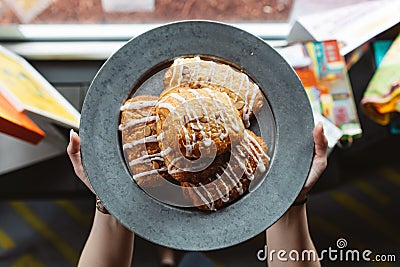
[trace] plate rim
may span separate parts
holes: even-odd
[[[257,235],[270,226],[283,215],[293,202],[306,180],[311,164],[313,152],[312,130],[314,126],[311,109],[305,92],[299,78],[285,60],[271,47],[258,37],[227,24],[213,21],[190,20],[170,23],[160,26],[131,39],[105,62],[92,81],[82,108],[80,136],[81,140],[82,163],[91,185],[109,211],[124,225],[138,235],[152,242],[177,249],[200,251],[224,248],[243,242]],[[276,133],[275,151],[266,180],[254,192],[232,205],[213,213],[191,212],[161,203],[151,198],[137,186],[127,187],[127,178],[131,179],[118,145],[118,130],[113,131],[109,128],[119,124],[119,107],[131,92],[135,82],[148,70],[163,61],[188,54],[203,54],[220,57],[246,69],[260,86],[261,90],[267,97],[275,119]],[[266,71],[259,69],[261,63],[269,60],[273,62]],[[226,44],[235,44],[229,47],[223,47],[219,44],[205,42],[207,38]],[[295,188],[287,196],[283,187],[290,185]],[[103,104],[116,104],[118,112]],[[292,180],[284,176],[283,169],[287,170],[287,175],[296,177]],[[226,228],[226,221],[235,221]],[[137,59],[134,64],[127,56]],[[294,93],[294,97],[287,97],[288,92]],[[98,162],[106,162],[105,166],[99,166]],[[270,202],[260,206],[262,200]],[[297,124],[294,132],[290,127]],[[271,186],[278,191],[271,192]],[[281,78],[282,73],[286,75],[285,79]],[[264,86],[267,79],[270,85]],[[293,165],[302,167],[296,170]],[[99,104],[94,107],[93,102]],[[106,110],[99,110],[100,106]]]

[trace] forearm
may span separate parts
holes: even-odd
[[[111,215],[103,214],[96,210],[92,228],[87,241],[81,255],[78,266],[81,267],[86,267],[99,266],[97,267],[131,266],[134,243],[134,234],[122,225]]]
[[[294,206],[289,209],[282,218],[267,230],[267,242],[269,261],[269,267],[290,266],[301,267],[299,266],[315,267],[320,266],[319,260],[314,261],[314,254],[318,259],[318,256],[309,233],[306,209],[306,205],[299,206]],[[279,260],[279,250],[283,250],[287,253],[280,256],[285,260]],[[298,258],[298,260],[290,260]],[[292,251],[298,251],[296,252],[291,252]]]

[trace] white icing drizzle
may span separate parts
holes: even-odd
[[[240,94],[241,89],[242,90],[244,82],[246,79],[248,82],[248,76],[246,74],[242,73],[241,74],[241,81],[239,87],[238,86],[236,93],[235,91],[236,96],[234,101],[236,102],[237,101]]]
[[[193,77],[195,73],[196,74],[195,79],[196,80],[198,80],[198,77],[200,73],[200,66],[201,68],[200,64],[201,60],[199,56],[197,56],[193,59],[195,59],[195,72],[193,72]],[[192,79],[192,76],[191,77]]]
[[[195,63],[194,68],[192,72],[190,72],[190,76],[188,81],[197,81],[201,70],[200,65],[201,60],[199,56],[197,56],[193,58]],[[181,85],[181,82],[177,82],[177,86]],[[185,64],[191,66],[192,65],[191,61],[190,63]]]
[[[179,101],[183,103],[187,102],[186,101],[186,99],[180,95],[176,93],[172,93],[168,94],[168,97],[170,97],[174,98]]]
[[[199,100],[200,106],[201,107],[204,114],[208,116],[209,114],[207,110],[203,104],[201,95],[198,93],[196,89],[189,89],[188,92],[192,93],[195,97],[195,98]]]
[[[246,76],[246,91],[244,99],[245,102],[247,102],[249,92],[250,88],[250,81],[247,75]]]
[[[160,152],[160,156],[164,157],[166,155],[172,151],[171,147],[167,147],[166,149]]]
[[[176,75],[177,67],[178,65],[182,65],[182,64],[184,60],[183,58],[178,58],[174,60],[173,67],[173,72],[169,85],[172,86],[172,82],[174,81]],[[180,74],[178,75],[181,76],[182,74],[182,70],[184,69],[182,69]],[[180,81],[179,78],[178,81]],[[178,84],[179,86],[179,83]]]
[[[249,139],[250,139],[253,144],[255,144],[260,151],[261,152],[257,152],[259,153],[263,156],[267,158],[270,162],[270,157],[268,156],[260,145],[254,137],[253,137],[245,131],[244,134],[245,139],[244,137],[245,141],[247,137]]]
[[[151,170],[149,171],[143,172],[133,175],[132,176],[133,179],[136,180],[141,177],[157,173],[160,171],[160,172],[165,171],[168,169],[164,167],[165,168]]]
[[[129,121],[126,125],[119,125],[119,130],[121,131],[133,126],[143,123],[155,121],[158,121],[159,117],[157,116],[147,116],[149,117],[140,118],[142,119],[137,119]]]
[[[160,108],[164,108],[168,109],[171,114],[177,114],[180,121],[180,125],[184,125],[182,116],[179,116],[179,114],[175,112],[176,109],[172,104],[164,102],[170,97],[177,99],[179,101],[186,101],[184,98],[179,95],[175,93],[172,93],[167,95],[167,97],[163,100],[159,101],[157,105]],[[192,150],[194,145],[190,144],[190,139],[189,134],[186,128],[187,127],[182,127],[185,137],[185,142],[184,147],[185,145],[186,156],[190,156],[192,154]]]
[[[237,132],[240,130],[240,123],[237,117],[235,116],[234,115],[234,120],[231,121],[232,128]],[[233,105],[231,101],[231,98],[226,94],[224,94],[225,98],[226,98],[230,105],[230,106],[234,106]]]
[[[157,105],[160,108],[164,108],[168,109],[171,113],[175,110],[175,107],[173,105],[169,103],[165,103],[161,101],[159,101]]]
[[[156,105],[157,104],[157,100],[153,100],[155,101],[139,101],[127,103],[122,106],[121,107],[120,109],[121,111],[135,109],[140,109],[146,107],[152,107]]]
[[[123,149],[129,149],[139,144],[143,144],[148,143],[157,142],[163,139],[163,133],[159,135],[160,136],[154,135],[150,136],[142,138],[142,139],[132,141],[131,143],[127,143],[123,145]]]
[[[192,141],[195,141],[196,139],[196,135],[195,131],[192,131]],[[191,121],[190,126],[193,130],[194,129],[194,125]]]
[[[245,145],[243,146],[248,153],[253,159],[256,163],[257,164],[257,168],[259,168],[261,172],[264,172],[265,170],[266,169],[261,157],[261,153],[260,155],[255,149],[254,147],[250,142],[247,147],[247,145]],[[247,161],[246,162],[247,164]]]
[[[145,156],[138,158],[129,162],[129,166],[133,166],[139,164],[148,163],[152,161],[162,161],[163,163],[164,159],[161,157],[156,157],[152,155],[145,155]]]
[[[242,157],[246,157],[246,155],[242,150],[240,146],[236,146],[236,150],[238,151],[240,156]]]
[[[220,198],[223,202],[227,202],[229,199],[229,189],[224,181],[222,180],[220,175],[219,174],[215,174],[216,178],[220,180],[218,181],[220,182],[224,185],[225,189],[225,194],[222,194],[222,193],[219,188],[215,182],[213,182],[215,189],[216,187],[217,193],[218,193]]]
[[[254,179],[254,173],[253,173],[249,176],[246,177],[251,181]]]
[[[142,163],[145,163],[150,162],[155,160],[164,162],[164,156],[171,152],[172,149],[169,146],[167,149],[158,153],[149,155],[145,155],[129,162],[129,165],[132,166]]]
[[[230,87],[233,91],[234,74],[233,76],[234,73],[232,68],[230,68],[231,72],[230,81],[229,89]]]
[[[240,181],[240,177],[237,177],[236,173],[235,173],[230,164],[231,163],[227,163],[227,168],[223,171],[226,172],[227,177],[231,179],[232,182],[232,180],[228,172],[230,172],[235,179],[233,182],[233,183],[237,189],[240,195],[243,194],[243,185]]]
[[[270,157],[264,152],[262,148],[256,140],[250,135],[246,132],[245,131],[244,140],[244,144],[242,141],[242,144],[245,149],[257,164],[257,169],[261,171],[259,172],[263,172],[267,169],[263,161],[263,157],[268,158],[266,159],[270,160]],[[258,150],[256,148],[257,146]]]
[[[213,198],[211,194],[207,189],[202,183],[199,183],[199,184],[203,190],[207,193],[208,198],[210,199],[211,205],[210,210],[214,210],[215,208]]]
[[[215,210],[215,205],[213,201],[212,200],[211,194],[209,193],[207,189],[206,190],[204,187],[200,182],[200,185],[203,189],[204,188],[207,194],[210,196],[210,201],[206,199],[202,193],[201,193],[197,187],[191,187],[193,188],[195,193],[199,196],[202,201],[209,209],[210,210]]]
[[[228,129],[230,129],[227,126],[225,117],[223,114],[227,115],[228,119],[229,118],[229,114],[225,111],[227,110],[221,110],[221,108],[218,112],[221,118],[221,120],[224,124],[225,130],[225,134],[219,127],[218,129],[220,137],[220,140],[224,140],[229,134],[227,130]],[[209,95],[214,104],[214,106],[218,107],[222,105],[221,104],[216,102],[212,90],[209,88],[203,88]],[[235,117],[236,123],[234,123],[232,119],[230,121],[229,119],[230,126],[231,125],[233,130],[237,132],[240,130],[240,125],[235,116],[232,117]],[[216,118],[214,114],[213,115],[214,120],[216,120]],[[228,96],[225,94],[224,94],[224,95]]]
[[[178,83],[180,86],[183,76],[183,71],[184,67],[183,69],[184,65],[184,60],[182,59],[183,60],[179,62],[180,64],[180,69],[178,79]]]
[[[223,122],[224,126],[225,133],[224,134],[222,130],[221,129],[220,136],[220,140],[224,140],[225,138],[229,136],[228,129],[224,115],[223,116],[224,112],[221,110],[219,110],[220,118],[221,116],[221,121]]]
[[[249,127],[250,125],[249,119],[250,117],[251,109],[248,105],[248,97],[250,90],[250,83],[248,78],[247,81],[247,88],[243,101],[245,101],[246,104],[244,106],[242,112],[242,118],[246,127]]]
[[[254,84],[252,95],[249,105],[249,109],[252,110],[255,100],[256,96],[259,91],[259,88],[257,84]]]
[[[215,107],[220,106],[216,102],[213,95],[212,91],[208,88],[202,88],[205,89],[205,93],[206,91],[209,95]],[[221,127],[217,127],[218,131],[219,135],[220,135],[220,140],[224,140],[222,139],[221,138],[223,138],[223,134],[221,129],[219,128]],[[217,122],[217,119],[214,113],[211,113],[212,116],[215,122]]]
[[[199,117],[196,113],[195,117],[197,126],[200,130],[200,134],[202,135],[202,140],[205,146],[208,147],[212,144],[211,135],[211,130],[208,131],[208,137],[207,134],[203,129],[205,128],[201,125],[199,118]],[[201,116],[209,116],[209,113],[205,107],[205,106],[202,101],[200,94],[193,89],[187,90],[192,93],[200,103],[200,106],[203,112],[203,115]],[[185,107],[188,108],[188,106]]]
[[[188,157],[192,155],[192,152],[194,145],[195,144],[191,143],[188,131],[186,128],[187,127],[182,127],[183,131],[184,131],[185,139],[185,145],[184,143],[186,157]],[[181,124],[182,126],[182,122],[181,120]]]
[[[200,135],[201,133],[204,145],[208,147],[212,144],[211,136],[211,132],[206,133],[203,129],[204,129],[199,119],[200,116],[197,114],[195,109],[190,108],[189,104],[184,97],[176,93],[168,94],[166,99],[159,102],[158,107],[165,107],[170,110],[175,109],[172,105],[168,103],[164,103],[168,97],[173,98],[183,104],[185,108],[185,112],[190,121],[196,120],[190,123],[190,127],[195,130],[195,125],[197,126],[196,129],[200,130]],[[195,143],[197,139],[195,132],[193,130],[192,136],[192,140],[190,140],[189,132],[187,131],[186,127],[182,127],[185,135],[185,140],[184,144],[186,156],[191,156],[194,148]],[[187,90],[192,93],[199,102],[201,108],[205,116],[209,116],[210,113],[208,112],[203,103],[200,94],[193,89]],[[182,114],[178,114],[174,112],[177,115],[181,125],[184,125],[185,121],[184,122]],[[228,135],[228,133],[223,134],[221,131],[221,138],[226,138]],[[212,92],[209,93],[212,95]]]
[[[212,142],[211,138],[206,138],[204,139],[203,140],[203,144],[207,147],[211,146]]]
[[[196,121],[197,126],[201,131],[201,133],[203,137],[203,139],[206,138],[205,132],[201,130],[203,129],[203,128],[199,120],[199,116],[197,114],[194,109],[190,109],[189,105],[185,98],[180,96],[180,95],[175,93],[171,93],[169,96],[174,98],[182,103],[185,107],[186,115],[188,115],[190,121],[192,121],[194,118]],[[196,94],[198,95],[195,95],[197,100],[199,101],[201,107],[203,107],[203,105],[200,97],[197,97],[200,95]],[[192,122],[190,125],[192,129],[194,129],[194,125]],[[194,134],[193,141],[196,141],[195,135]]]
[[[247,166],[246,168],[246,164],[244,164],[234,153],[233,156],[236,160],[237,161],[239,166],[244,172],[247,177],[251,176],[252,175],[252,171],[250,170],[248,170]]]
[[[152,135],[141,139],[132,141],[131,143],[127,143],[123,145],[123,148],[124,150],[129,149],[139,144],[143,144],[149,142],[157,142],[157,137],[156,135]]]
[[[206,138],[206,134],[203,130],[203,126],[201,124],[199,120],[199,116],[197,114],[194,109],[190,109],[188,102],[187,103],[186,99],[175,93],[173,93],[169,96],[173,97],[181,102],[185,107],[186,114],[188,115],[190,121],[192,121],[194,119],[196,120],[197,128],[200,129],[200,132],[204,140]],[[196,140],[196,136],[194,130],[192,136],[192,141],[195,142]],[[198,99],[200,103],[200,106],[203,106],[201,100],[201,99],[196,97],[196,99]],[[194,129],[194,124],[192,123],[190,123],[191,128]]]
[[[245,104],[245,109],[243,109],[243,120],[245,124],[246,127],[249,127],[250,125],[249,119],[253,108],[256,96],[259,89],[259,88],[255,83],[254,85],[252,95],[250,101],[246,106]],[[246,93],[246,101],[248,100],[248,96]]]
[[[172,169],[179,160],[183,158],[181,155],[180,157],[178,157],[172,160],[169,165],[167,169],[168,173],[171,174],[172,174],[177,172],[173,172],[177,170],[172,170]]]
[[[226,66],[225,70],[226,69],[223,82],[223,83],[220,85],[225,86],[225,85],[227,81],[227,79],[230,73],[232,77],[232,75],[231,68],[228,66]]]
[[[170,175],[176,174],[179,173],[183,173],[184,171],[180,169],[174,169],[176,170],[172,170],[168,172]]]
[[[213,61],[208,61],[208,63],[210,66],[208,74],[206,78],[205,82],[211,82],[213,77],[214,77],[216,68],[216,63]]]
[[[175,107],[171,104],[167,103],[163,103],[167,100],[166,99],[170,98],[170,97],[175,99],[182,103],[186,104],[187,107],[187,102],[185,98],[176,93],[170,93],[172,94],[168,94],[165,100],[159,101],[159,102],[158,106],[167,108],[171,113],[172,114],[176,114],[178,117],[180,121],[180,125],[184,125],[183,117],[179,115],[179,114],[175,112]],[[182,127],[183,132],[184,130],[185,140],[185,144],[184,144],[186,156],[191,156],[194,145],[194,144],[190,142],[190,137],[186,127]],[[188,109],[186,106],[186,110],[188,111]],[[190,112],[189,110],[189,114],[190,116]]]

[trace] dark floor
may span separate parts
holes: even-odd
[[[396,166],[392,161],[375,167],[366,166],[365,171],[361,169],[344,182],[327,190],[315,193],[309,198],[308,209],[312,236],[319,251],[330,248],[337,249],[337,240],[341,238],[347,240],[347,248],[361,250],[370,249],[373,255],[395,255],[397,262],[357,262],[323,261],[323,266],[400,266],[400,231],[398,227],[400,223],[399,205],[400,201],[400,164]],[[54,200],[6,201],[0,202],[0,266],[30,266],[34,267],[47,266],[74,266],[87,236],[92,219],[94,206],[93,199],[88,197],[77,197],[72,199]],[[257,260],[256,253],[264,247],[265,237],[261,234],[255,238],[235,247],[206,253],[218,266],[266,266],[263,262]],[[133,266],[157,266],[157,250],[156,246],[138,237],[136,244]],[[178,257],[182,256],[183,252],[179,252]]]

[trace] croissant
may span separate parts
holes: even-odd
[[[168,173],[158,143],[158,137],[156,133],[156,120],[157,116],[153,113],[155,104],[157,103],[158,97],[152,96],[138,96],[127,100],[121,108],[121,121],[119,128],[122,134],[122,146],[127,164],[131,171],[133,178],[140,187],[157,187],[162,185],[166,182],[164,179],[171,182],[175,181]]]
[[[242,119],[247,129],[250,125],[250,118],[261,109],[264,104],[264,98],[257,84],[252,81],[245,73],[237,71],[229,65],[213,62],[215,61],[201,60],[199,56],[190,58],[177,58],[172,65],[166,72],[164,76],[164,90],[161,95],[168,93],[171,90],[178,86],[185,85],[189,88],[194,89],[205,87],[210,87],[214,90],[226,93],[232,100],[235,106],[240,112]]]

